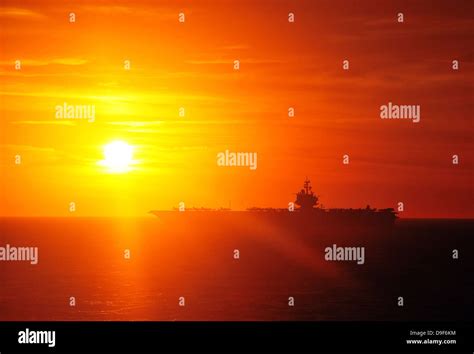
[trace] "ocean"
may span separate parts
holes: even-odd
[[[175,225],[171,228],[158,218],[0,218],[0,247],[38,247],[38,264],[25,261],[0,261],[0,321],[89,320],[161,321],[190,320],[233,321],[300,320],[304,321],[347,320],[417,320],[440,321],[473,319],[474,310],[474,220],[398,219],[390,232],[373,232],[361,238],[340,235],[320,237],[316,234],[300,238],[293,232],[275,227],[269,232],[256,225]],[[364,261],[361,265],[354,261],[326,261],[325,248],[335,246],[355,246],[364,248]]]

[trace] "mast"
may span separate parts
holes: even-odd
[[[310,180],[306,177],[305,181],[304,182],[303,188],[298,194],[297,192],[297,197],[295,203],[297,205],[299,205],[301,210],[310,210],[317,206],[318,202],[318,197],[312,192],[312,188]]]
[[[306,177],[305,181],[304,182],[304,187],[306,194],[310,195],[311,189],[312,189],[310,180]]]

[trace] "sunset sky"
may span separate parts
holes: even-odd
[[[333,1],[289,0],[91,1],[2,1],[0,9],[0,183],[0,216],[70,216],[69,202],[76,202],[75,216],[146,216],[151,209],[170,209],[183,201],[187,207],[288,207],[307,175],[325,207],[396,207],[401,200],[406,207],[402,217],[474,217],[473,190],[473,139],[474,17],[472,1]],[[102,165],[106,145],[118,140],[133,148],[133,164],[119,174]],[[379,119],[380,106],[389,103],[421,105],[421,122]],[[217,166],[216,155],[226,150],[258,153],[258,168]],[[56,119],[56,105],[95,105],[95,120]],[[295,23],[288,22],[288,12],[295,13]],[[295,107],[295,117],[288,117],[288,107]],[[452,155],[459,155],[459,165],[452,165]],[[459,70],[452,69],[452,60],[459,60]],[[350,164],[343,165],[343,154],[349,155]],[[399,13],[404,13],[404,23],[396,22]],[[240,60],[240,70],[234,70],[234,60]],[[343,60],[349,60],[349,70],[343,70]],[[178,21],[179,13],[185,13],[185,23]],[[77,20],[71,24],[69,13],[75,13]],[[179,117],[179,107],[185,108],[185,117]],[[15,69],[15,60],[21,61],[21,70]],[[125,60],[130,60],[130,70],[124,69]],[[16,155],[21,155],[21,164],[14,163]]]

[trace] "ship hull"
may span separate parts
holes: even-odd
[[[357,238],[369,235],[390,235],[396,219],[393,214],[380,212],[348,211],[340,210],[332,212],[323,211],[301,212],[297,211],[293,212],[285,211],[186,211],[182,212],[176,211],[156,211],[150,212],[158,217],[161,224],[166,225],[167,228],[186,233],[192,233],[194,229],[200,232],[231,234],[236,232],[257,235],[273,235],[277,237],[303,238],[308,240],[325,238],[340,237]]]

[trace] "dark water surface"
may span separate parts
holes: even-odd
[[[474,220],[398,220],[392,232],[366,234],[363,238],[340,235],[320,237],[316,234],[300,238],[278,226],[238,225],[201,225],[183,223],[172,227],[154,217],[139,219],[69,218],[0,218],[0,245],[39,247],[39,264],[0,261],[0,320],[443,320],[472,319],[474,291]],[[333,244],[340,246],[365,246],[365,263],[359,266],[354,262],[326,262],[323,249]],[[452,259],[452,249],[459,249],[459,260]],[[398,296],[404,296],[404,307],[397,307]],[[76,307],[69,306],[70,296],[76,297]],[[124,259],[124,249],[130,249],[131,259]],[[185,297],[185,307],[178,306],[178,298]],[[293,307],[287,306],[290,295],[296,300]],[[241,259],[234,259],[234,249],[239,249]]]

